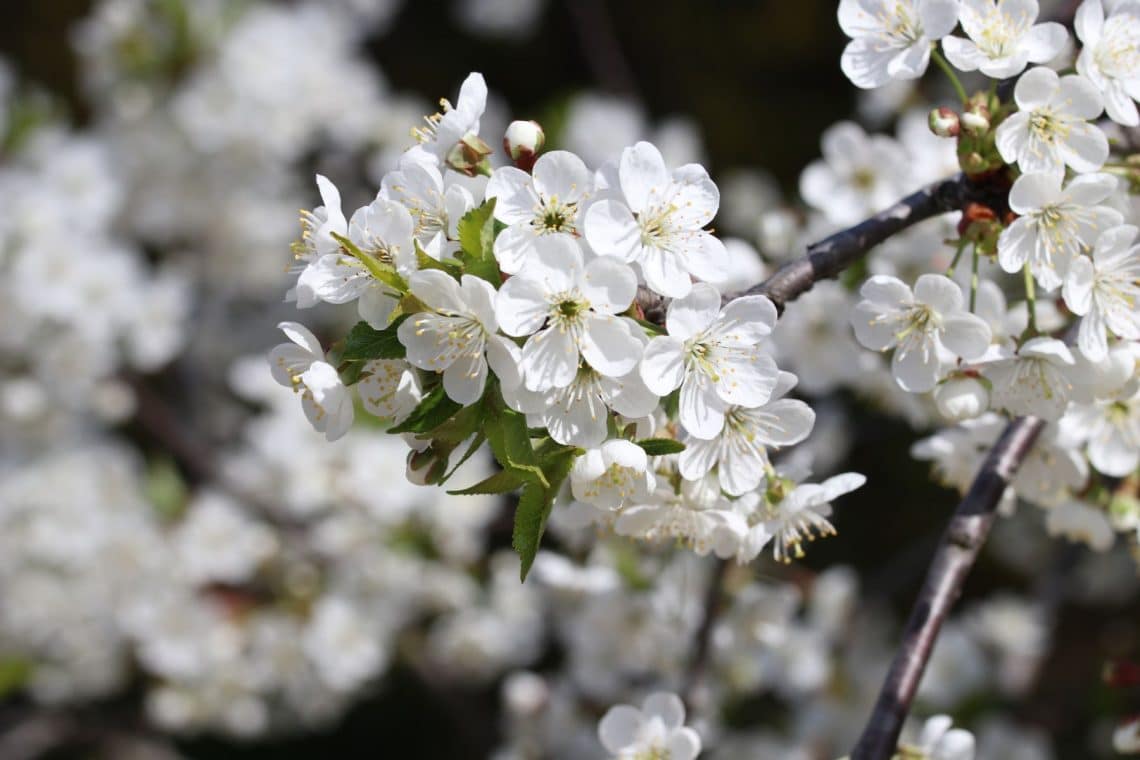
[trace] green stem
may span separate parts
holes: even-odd
[[[931,56],[934,61],[942,70],[946,75],[950,81],[962,103],[965,104],[969,99],[965,89],[954,70],[942,55],[939,50],[936,48],[931,51]]]
[[[1023,269],[1028,315],[1028,328],[1034,335],[1038,334],[1036,308],[1035,285],[1033,276],[1027,263]]]
[[[962,255],[967,244],[966,240],[960,240],[956,247],[956,252],[948,269],[945,274],[945,277],[952,278],[958,263]]]

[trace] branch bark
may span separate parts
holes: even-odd
[[[1024,417],[1012,421],[990,451],[967,493],[958,505],[942,538],[904,631],[902,639],[866,727],[851,755],[851,760],[887,760],[895,753],[900,733],[943,623],[960,594],[966,578],[991,529],[1000,498],[1034,444],[1044,425],[1040,419]]]

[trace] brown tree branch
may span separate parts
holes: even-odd
[[[1045,424],[1040,419],[1023,416],[1012,421],[990,451],[967,493],[958,505],[942,538],[904,631],[902,639],[865,729],[851,755],[851,760],[887,760],[895,754],[900,733],[942,625],[961,592],[965,580],[992,527],[999,501]]]

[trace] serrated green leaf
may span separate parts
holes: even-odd
[[[657,456],[680,453],[686,449],[685,444],[673,439],[659,438],[649,438],[635,441],[636,445],[640,446],[649,456]]]
[[[487,427],[488,440],[497,461],[505,468],[522,465],[537,465],[537,457],[531,444],[525,415],[507,408],[500,408],[491,415]]]
[[[447,420],[430,432],[430,437],[435,440],[457,445],[461,443],[475,433],[480,427],[483,420],[484,410],[481,404],[473,404],[467,407],[463,407]]]
[[[489,282],[497,289],[501,284],[501,275],[493,251],[495,235],[494,213],[495,199],[491,199],[463,216],[457,225],[460,247],[458,258],[462,262],[465,272],[479,277]]]
[[[366,361],[374,359],[396,359],[405,358],[406,350],[398,338],[398,327],[408,317],[405,315],[398,318],[383,330],[377,330],[364,321],[358,322],[347,335],[341,357],[343,361]]]
[[[507,493],[513,491],[527,483],[516,471],[506,470],[502,470],[478,483],[466,488],[447,492],[456,495],[483,495]]]
[[[409,417],[400,424],[390,429],[389,433],[427,433],[440,426],[460,410],[461,406],[447,396],[441,384],[426,395]]]
[[[569,473],[578,450],[570,446],[565,448],[543,462],[542,468],[548,485],[544,487],[534,480],[523,485],[515,517],[511,544],[520,557],[520,580],[524,581],[537,554],[553,504],[562,483]]]

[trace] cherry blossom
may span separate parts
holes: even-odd
[[[1036,23],[1040,9],[1036,0],[960,0],[959,20],[969,39],[946,37],[941,41],[947,57],[953,65],[963,71],[981,70],[983,74],[996,79],[1011,77],[1021,73],[1028,63],[1048,63],[1060,53],[1068,37],[1065,29],[1061,24],[1053,22]]]
[[[1004,160],[1010,163],[1017,163],[1022,172],[1051,172],[1063,175],[1065,164],[1077,172],[1092,172],[1101,168],[1109,155],[1108,140],[1104,132],[1089,121],[1099,116],[1103,110],[1100,94],[1088,79],[1078,75],[1060,77],[1050,68],[1036,67],[1019,77],[1013,96],[1019,109],[999,125],[996,132],[996,144]]]
[[[1140,311],[1136,308],[1140,294],[1140,246],[1135,243],[1140,230],[1130,225],[1122,225],[1107,230],[1098,237],[1089,257],[1081,256],[1074,259],[1067,275],[1062,292],[1067,306],[1074,313],[1083,316],[1078,333],[1078,345],[1085,357],[1094,362],[1106,359],[1108,352],[1107,333],[1129,340],[1140,340]]]
[[[703,167],[689,163],[670,172],[659,150],[650,143],[640,142],[622,152],[617,174],[620,199],[600,199],[587,210],[585,220],[585,237],[595,252],[636,264],[649,287],[667,297],[684,297],[691,288],[691,276],[712,281],[724,269],[727,256],[723,243],[703,228],[713,219],[719,206],[719,192]]]
[[[1037,283],[1045,290],[1052,291],[1061,285],[1071,263],[1083,250],[1091,248],[1100,232],[1123,221],[1121,213],[1102,204],[1116,188],[1115,178],[1105,174],[1078,175],[1062,188],[1062,175],[1049,172],[1024,173],[1014,184],[1009,195],[1010,208],[1021,216],[1002,232],[998,242],[998,260],[1003,270],[1012,273],[1019,272],[1027,263]]]
[[[579,218],[581,207],[592,189],[592,177],[582,160],[568,151],[554,151],[538,157],[530,174],[513,167],[503,167],[496,170],[489,181],[486,192],[487,198],[496,198],[495,218],[509,226],[495,238],[494,253],[502,272],[516,274],[531,257],[537,236],[552,234],[579,235]]]
[[[571,487],[575,498],[605,509],[615,510],[630,502],[645,501],[656,488],[654,474],[649,465],[647,455],[642,448],[627,440],[615,439],[604,442],[600,447],[589,449],[576,460],[570,474]]]
[[[685,708],[680,698],[672,693],[658,692],[647,696],[640,709],[629,705],[620,705],[610,708],[599,723],[598,735],[603,746],[612,757],[621,760],[635,760],[644,756],[667,757],[671,760],[694,760],[701,751],[701,740],[695,730],[684,726]]]
[[[505,333],[512,336],[529,336],[522,349],[521,368],[527,388],[535,392],[564,387],[575,381],[581,357],[594,370],[607,377],[621,377],[635,368],[643,350],[635,324],[617,315],[628,308],[636,293],[636,277],[627,266],[610,257],[598,257],[584,265],[582,250],[573,239],[559,235],[542,237],[535,242],[535,252],[527,267],[506,282],[498,293],[496,304],[498,319]]]
[[[776,323],[776,310],[771,301],[762,295],[735,299],[722,308],[720,291],[708,284],[696,284],[686,297],[671,302],[667,310],[666,323],[669,335],[654,337],[646,347],[640,370],[647,387],[661,397],[680,387],[680,421],[691,435],[706,439],[716,436],[723,426],[725,409],[730,405],[752,407],[765,404],[777,382],[776,363],[758,346]]]
[[[1129,2],[1117,2],[1108,15],[1101,0],[1084,0],[1078,9],[1075,18],[1075,32],[1084,45],[1076,61],[1077,71],[1090,80],[1103,96],[1108,117],[1124,126],[1138,126],[1140,118],[1135,101],[1140,99],[1140,53],[1135,42],[1140,36],[1140,6]]]
[[[482,396],[488,372],[488,362],[504,387],[512,387],[520,382],[518,348],[497,332],[498,326],[495,309],[496,291],[484,279],[464,274],[460,283],[440,270],[422,270],[409,277],[409,291],[432,310],[415,314],[401,324],[397,332],[399,340],[407,349],[408,361],[419,368],[443,373],[443,389],[454,401],[466,405],[474,403]]]
[[[900,387],[910,392],[919,393],[933,390],[946,364],[943,354],[951,352],[968,360],[979,359],[990,345],[992,331],[983,319],[965,311],[962,291],[956,283],[941,275],[926,274],[918,278],[913,291],[897,278],[881,275],[872,276],[861,289],[862,300],[853,309],[851,319],[857,339],[867,348],[881,351],[894,348],[891,370]]]
[[[853,38],[844,50],[841,60],[841,69],[855,85],[861,88],[873,88],[881,86],[892,80],[909,80],[921,77],[929,63],[932,44],[949,34],[958,23],[958,3],[954,0],[840,0],[838,11],[839,23],[845,34]]]
[[[306,327],[294,322],[281,322],[278,326],[292,342],[280,344],[270,351],[269,360],[274,379],[280,384],[301,393],[302,407],[312,426],[331,442],[345,435],[352,423],[354,415],[351,393],[341,380],[335,368],[325,360],[325,354],[318,340]]]

